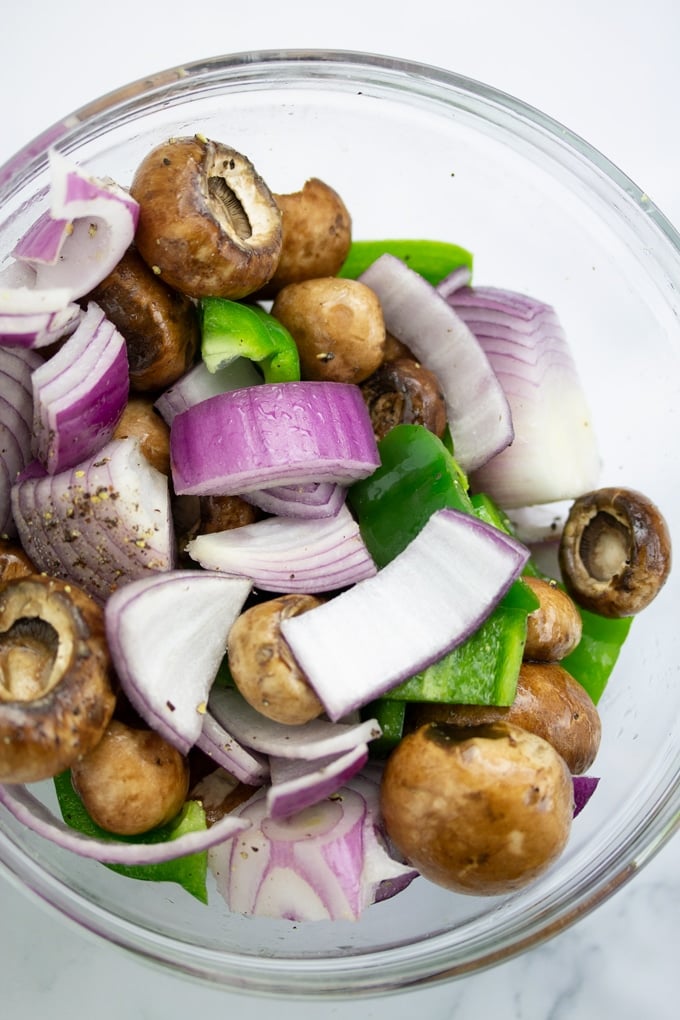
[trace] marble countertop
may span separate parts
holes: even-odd
[[[45,127],[91,99],[150,72],[213,54],[267,48],[347,48],[411,58],[447,68],[502,89],[546,111],[591,142],[630,175],[677,226],[680,222],[680,133],[677,129],[679,11],[676,0],[648,0],[642,7],[631,0],[574,0],[567,6],[533,0],[480,0],[468,4],[422,0],[402,15],[387,0],[350,0],[332,6],[309,0],[290,0],[285,6],[265,0],[241,13],[216,0],[205,0],[190,13],[178,0],[144,4],[127,0],[100,9],[83,0],[64,0],[48,6],[43,0],[22,0],[3,12],[0,52],[3,133],[0,137],[0,163]],[[501,1020],[589,1020],[608,1015],[623,1020],[649,1015],[661,1020],[676,1017],[680,986],[677,951],[680,928],[680,840],[676,837],[630,882],[594,913],[541,947],[491,970],[450,984],[385,998],[323,1004],[283,1001],[274,1007],[280,1020],[356,1016],[405,1020],[419,1013],[431,1020],[450,1020],[485,1014]],[[212,1009],[247,1020],[263,1020],[274,1005],[269,1001],[225,993],[155,970],[57,917],[0,877],[0,968],[3,1016],[111,1020],[124,1016],[139,1020],[206,1014]]]

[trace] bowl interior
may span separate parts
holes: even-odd
[[[90,170],[128,184],[137,164],[152,145],[171,136],[200,133],[225,142],[248,155],[274,192],[297,190],[310,175],[325,179],[342,195],[352,215],[355,238],[428,237],[457,242],[475,253],[475,282],[524,291],[555,306],[568,334],[593,413],[603,463],[602,483],[641,489],[661,507],[675,536],[680,525],[675,443],[680,405],[679,257],[676,234],[637,188],[589,146],[535,111],[472,81],[403,62],[352,54],[295,54],[225,58],[162,74],[89,106],[50,131],[0,172],[0,251],[6,255],[44,204],[47,184],[45,144],[49,140]],[[519,951],[576,919],[631,875],[677,826],[680,629],[671,624],[680,581],[673,574],[659,598],[636,622],[602,702],[603,743],[592,773],[602,777],[595,798],[575,823],[568,851],[541,881],[515,896],[490,899],[454,896],[418,879],[404,894],[370,909],[360,923],[300,924],[247,919],[229,914],[214,889],[206,909],[175,888],[128,881],[95,864],[57,850],[0,815],[0,858],[9,872],[75,921],[149,958],[232,987],[293,994],[366,992],[466,972]]]

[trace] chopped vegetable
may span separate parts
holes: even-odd
[[[237,494],[282,485],[328,482],[348,483],[371,473],[377,465],[378,457],[369,417],[359,389],[351,384],[317,382],[266,384],[233,390],[203,401],[174,418],[171,429],[171,454],[174,485],[177,493],[198,495]]]
[[[446,508],[436,511],[403,552],[374,577],[362,581],[316,609],[281,622],[281,631],[331,719],[336,719],[382,694],[465,641],[480,626],[520,574],[529,552],[514,539],[466,514]]]
[[[513,422],[507,398],[482,347],[466,324],[429,283],[398,259],[390,255],[383,255],[360,276],[360,280],[376,292],[381,302],[387,331],[407,346],[419,361],[437,376],[445,399],[456,459],[467,473],[479,468],[513,441]]]
[[[42,363],[42,357],[38,352],[22,348],[0,347],[0,533],[12,537],[17,533],[11,511],[11,488],[18,474],[24,470],[32,458],[32,423],[33,417],[32,374]]]
[[[401,260],[433,285],[437,284],[453,271],[460,268],[471,271],[473,262],[473,255],[464,248],[447,242],[419,239],[390,239],[386,240],[353,240],[346,260],[339,275],[348,278],[357,278],[374,262],[383,254],[389,254]]]
[[[239,358],[245,358],[256,364],[262,371],[265,381],[271,383],[296,380],[300,379],[300,367],[297,347],[288,330],[271,315],[258,306],[217,298],[202,298],[201,305],[202,357],[207,368],[212,373],[222,370]]]

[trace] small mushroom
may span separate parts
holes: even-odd
[[[381,784],[381,807],[387,835],[407,861],[429,880],[459,893],[494,895],[515,891],[537,878],[559,857],[569,838],[573,813],[573,783],[565,762],[547,741],[512,724],[501,722],[469,728],[433,722],[404,737],[387,760]]]
[[[234,682],[248,703],[267,718],[288,725],[302,724],[323,714],[323,706],[298,666],[281,632],[280,625],[282,620],[301,614],[321,604],[321,600],[311,595],[290,594],[271,599],[251,607],[240,615],[232,627],[228,639],[228,663]]]
[[[128,358],[131,391],[139,393],[164,390],[182,376],[191,366],[199,345],[199,322],[196,307],[190,299],[167,285],[149,267],[135,248],[130,248],[114,269],[89,295],[89,299],[97,303],[125,339]]]
[[[171,139],[153,149],[142,161],[135,173],[130,192],[141,208],[135,240],[143,259],[165,283],[194,298],[209,297],[242,298],[260,289],[271,277],[278,263],[282,242],[280,210],[269,188],[246,157],[227,145],[197,136]]]
[[[170,473],[170,431],[168,426],[155,410],[151,399],[143,396],[132,396],[128,401],[112,437],[118,439],[132,437],[140,440],[140,449],[147,461],[159,471],[169,477]]]
[[[497,722],[511,723],[537,735],[549,742],[562,757],[573,775],[580,775],[587,771],[595,760],[601,743],[601,722],[598,710],[587,692],[558,662],[523,662],[520,668],[514,702],[508,707],[497,706],[431,703],[414,704],[408,707],[406,730],[416,729],[427,722],[435,721],[462,727],[470,727]]]
[[[113,672],[105,635],[103,609],[75,585],[42,575],[32,575],[7,581],[0,586],[0,782],[27,783],[49,778],[68,768],[98,744],[113,713],[116,700],[112,684]]]
[[[573,504],[562,532],[559,549],[559,563],[564,584],[575,601],[584,608],[606,617],[618,618],[637,614],[649,605],[665,583],[671,568],[671,541],[667,525],[659,509],[642,493],[630,489],[610,487],[591,492],[580,497]]]
[[[28,576],[38,572],[34,564],[19,545],[6,538],[0,538],[0,582],[7,581],[15,578]]]
[[[447,417],[445,401],[436,376],[413,358],[401,357],[384,363],[360,385],[370,415],[376,440],[380,440],[395,426],[402,423],[421,425],[441,438],[445,432]]]
[[[288,285],[279,292],[272,307],[272,313],[291,333],[298,348],[302,374],[304,379],[359,383],[375,372],[383,360],[385,341],[385,328],[381,305],[375,293],[361,282],[333,277],[325,277]]]
[[[345,262],[351,243],[351,217],[344,203],[335,190],[318,178],[310,178],[300,191],[288,194],[275,194],[275,199],[281,211],[282,247],[279,261],[275,272],[258,297],[271,299],[286,285],[304,280],[337,275]]]
[[[221,496],[204,496],[199,498],[199,522],[198,529],[201,534],[215,533],[240,527],[260,520],[264,515],[261,510],[238,495],[225,495]]]
[[[143,833],[171,821],[180,811],[186,799],[189,786],[189,768],[186,759],[158,734],[151,730],[133,728],[114,718],[95,748],[71,767],[72,783],[92,820],[106,831],[121,835],[133,835]]]
[[[524,576],[522,581],[532,590],[539,600],[540,606],[529,615],[527,621],[527,634],[524,651],[524,659],[548,662],[555,662],[564,658],[579,644],[582,633],[582,619],[578,609],[571,597],[553,581],[531,576]]]

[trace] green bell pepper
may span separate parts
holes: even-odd
[[[346,260],[338,275],[344,278],[356,279],[379,257],[384,254],[390,254],[400,259],[434,286],[456,269],[465,267],[472,271],[473,255],[464,248],[447,242],[419,239],[404,240],[400,239],[378,240],[353,241]]]
[[[297,346],[288,330],[271,315],[258,306],[220,298],[203,298],[200,303],[200,315],[202,335],[202,356],[208,370],[213,373],[223,368],[237,358],[244,357],[256,363],[262,371],[265,382],[299,381],[300,377],[300,364]]]
[[[356,483],[348,490],[348,502],[357,518],[363,539],[379,568],[394,559],[419,532],[434,511],[446,507],[472,514],[476,510],[468,493],[466,477],[441,440],[420,425],[398,425],[378,443],[381,464],[371,476]],[[507,705],[514,699],[526,634],[526,617],[538,604],[535,595],[517,581],[511,590],[474,635],[436,663],[400,684],[384,696],[385,700],[410,701],[434,701]]]
[[[561,660],[561,664],[586,690],[595,704],[600,700],[627,636],[633,621],[633,617],[615,618],[606,618],[579,607],[583,626],[581,639],[578,646],[571,653]]]

